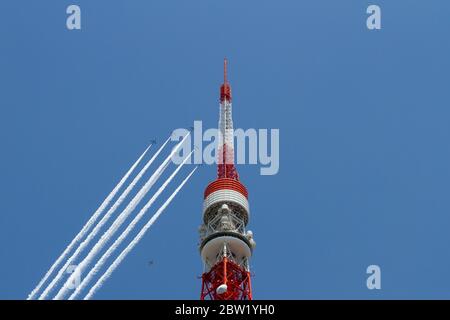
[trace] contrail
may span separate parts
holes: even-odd
[[[77,243],[82,240],[93,225],[115,196],[120,189],[143,158],[152,145],[151,143],[132,166],[125,174],[99,207],[85,224],[79,233],[75,237],[46,273],[37,285],[28,296],[27,300],[34,299],[41,288],[53,272],[72,250]]]
[[[56,300],[62,299],[68,292],[70,285],[74,281],[77,274],[82,274],[83,270],[90,264],[92,260],[122,224],[136,207],[149,190],[167,167],[171,159],[182,145],[187,137],[191,134],[188,132],[178,144],[173,149],[169,155],[153,174],[127,206],[120,214],[109,228],[101,237],[100,239],[89,252],[88,254],[77,267],[77,272],[72,273],[57,294],[53,299]]]
[[[192,150],[185,158],[177,167],[174,171],[166,180],[160,187],[157,191],[135,217],[127,227],[122,233],[101,257],[95,265],[89,272],[69,298],[69,300],[73,300],[89,283],[95,275],[96,275],[107,260],[134,228],[154,202],[167,187],[182,167],[190,157],[193,152]]]
[[[198,167],[195,167],[187,177],[183,181],[166,201],[151,218],[147,223],[130,243],[120,254],[114,261],[106,271],[99,279],[84,298],[84,300],[89,300],[111,275],[124,259],[127,255],[136,245],[142,238],[148,230],[163,212],[173,199],[183,186],[188,180],[192,175]]]
[[[63,277],[67,269],[76,259],[89,244],[91,242],[111,216],[122,203],[135,186],[145,173],[150,165],[151,165],[170,140],[170,136],[161,147],[157,151],[145,165],[138,174],[132,181],[129,185],[122,193],[119,197],[99,222],[88,235],[86,239],[77,247],[75,251],[60,269],[55,277],[46,288],[40,296],[39,300],[45,299]]]

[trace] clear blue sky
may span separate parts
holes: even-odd
[[[245,128],[280,128],[280,174],[260,177],[258,166],[239,166],[240,177],[249,189],[251,205],[251,226],[258,244],[252,261],[254,298],[258,299],[279,298],[450,298],[450,199],[450,105],[449,100],[450,48],[450,2],[442,0],[386,1],[309,0],[297,1],[85,1],[10,1],[0,2],[0,168],[1,172],[0,195],[0,298],[25,298],[53,262],[152,138],[162,141],[176,128],[193,126],[193,120],[203,120],[205,127],[217,126],[218,90],[222,77],[222,58],[228,56],[230,63],[229,77],[233,87],[235,127]],[[147,235],[98,293],[97,298],[192,298],[199,298],[202,267],[197,247],[204,186],[215,177],[215,167],[203,166]],[[376,3],[382,7],[382,31],[370,32],[365,25],[367,5]],[[82,31],[67,31],[65,8],[74,2],[82,8]],[[365,285],[367,265],[378,264],[382,270],[382,291],[369,291]]]

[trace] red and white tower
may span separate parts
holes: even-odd
[[[220,105],[217,179],[208,185],[204,193],[203,216],[203,224],[199,227],[200,239],[200,252],[204,265],[204,271],[202,278],[201,300],[209,299],[214,300],[251,300],[252,296],[249,261],[256,243],[253,239],[253,234],[250,230],[246,231],[246,227],[249,221],[249,213],[248,192],[244,185],[239,181],[239,177],[234,164],[234,138],[232,117],[231,88],[227,80],[227,62],[225,58],[224,63],[224,82],[220,89]]]

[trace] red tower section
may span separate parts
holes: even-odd
[[[204,271],[202,279],[201,299],[222,300],[252,300],[252,295],[249,263],[255,244],[252,231],[246,230],[249,219],[248,191],[240,181],[234,162],[234,139],[231,98],[231,87],[227,80],[227,62],[225,58],[224,63],[224,81],[220,89],[220,102],[217,179],[208,185],[204,193],[203,222],[199,229],[200,237],[200,252],[204,265]]]

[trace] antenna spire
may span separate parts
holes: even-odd
[[[224,58],[224,84],[228,83],[227,82],[227,60],[228,59]]]
[[[230,102],[231,100],[231,87],[227,79],[227,60],[228,59],[224,58],[224,81],[220,89],[220,100],[221,102],[225,101],[225,100]]]

